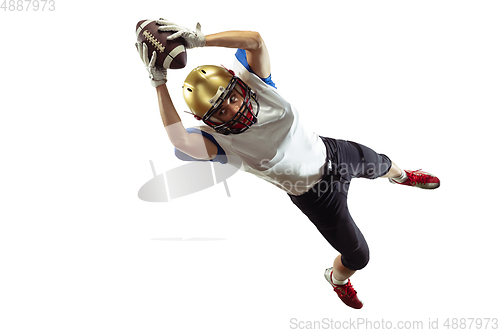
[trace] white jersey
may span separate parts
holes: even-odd
[[[260,107],[256,123],[243,133],[224,135],[205,125],[200,126],[199,130],[211,134],[228,156],[237,155],[242,161],[244,171],[251,173],[275,185],[293,195],[300,195],[306,192],[321,179],[326,156],[326,148],[320,137],[315,133],[306,129],[299,121],[299,116],[297,110],[278,94],[278,90],[263,82],[261,78],[250,72],[236,59],[234,67],[235,74],[251,87],[256,94]]]

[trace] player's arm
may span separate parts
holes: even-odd
[[[203,159],[208,160],[214,158],[217,154],[217,148],[215,144],[201,135],[196,133],[188,133],[183,125],[181,120],[174,106],[166,85],[166,69],[160,69],[154,66],[156,59],[156,52],[153,52],[153,57],[148,60],[147,44],[142,45],[136,44],[136,47],[143,62],[148,70],[152,85],[156,88],[157,92],[161,117],[165,128],[171,142],[176,148],[190,156],[197,159]]]
[[[165,83],[156,87],[160,112],[163,123],[170,141],[176,148],[190,156],[197,159],[209,160],[215,158],[218,150],[216,145],[200,134],[194,133],[188,133],[183,125],[181,120],[174,106]]]
[[[262,78],[267,78],[271,73],[270,57],[264,41],[258,32],[248,31],[227,31],[214,34],[206,35],[206,42],[205,46],[212,46],[232,48],[238,48],[246,50],[247,58],[248,63],[254,73]]]
[[[190,48],[206,46],[211,46],[233,48],[238,48],[246,50],[248,63],[254,73],[262,78],[267,78],[271,73],[270,58],[264,41],[258,32],[248,31],[229,31],[212,34],[206,36],[202,33],[200,24],[198,23],[195,30],[191,30],[164,19],[156,20],[160,26],[158,31],[169,31],[174,32],[167,40],[183,37],[187,44],[186,47]]]

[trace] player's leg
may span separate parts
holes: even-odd
[[[321,182],[306,193],[300,196],[290,196],[295,205],[311,220],[326,240],[341,254],[334,260],[333,267],[326,269],[324,276],[332,286],[339,297],[346,305],[359,309],[364,304],[358,299],[357,294],[350,282],[349,277],[366,266],[369,260],[369,251],[367,243],[359,229],[354,222],[348,210],[346,195],[342,192],[347,192],[349,183],[348,178],[343,178],[336,174],[325,174]]]
[[[342,194],[338,193],[342,198],[338,202],[341,212],[336,216],[334,221],[335,227],[331,229],[321,224],[318,229],[323,235],[341,254],[336,257],[331,268],[326,269],[324,274],[325,278],[331,285],[338,296],[345,304],[353,308],[359,309],[363,306],[363,302],[358,298],[357,293],[351,283],[350,278],[355,272],[364,268],[369,263],[369,249],[366,240],[359,229],[354,222],[348,211],[345,200],[348,199]]]
[[[391,167],[388,173],[380,177],[383,178],[388,178],[391,183],[417,187],[425,189],[435,189],[440,186],[440,182],[439,178],[427,172],[419,170],[415,171],[403,170],[399,168],[396,164],[392,163]]]
[[[349,166],[347,170],[352,177],[373,179],[378,178],[388,178],[391,183],[404,185],[427,189],[435,189],[440,186],[440,182],[439,178],[427,172],[419,170],[413,171],[401,169],[385,155],[377,153],[371,149],[363,145],[353,142],[339,140],[339,146],[341,149],[341,154],[348,156],[345,158],[350,159]]]
[[[356,271],[357,270],[352,270],[346,267],[342,264],[341,254],[339,254],[335,259],[332,267],[334,282],[337,282],[337,284],[340,284],[350,278]]]
[[[393,162],[392,161],[390,170],[386,174],[381,176],[381,178],[398,178],[402,176],[403,172],[404,171],[397,166],[394,162]]]

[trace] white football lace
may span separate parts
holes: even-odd
[[[165,48],[149,31],[145,30],[143,33],[144,37],[150,42],[158,49],[160,53],[164,52]]]

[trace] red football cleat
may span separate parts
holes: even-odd
[[[357,294],[352,285],[349,279],[345,285],[337,285],[332,282],[332,277],[333,271],[331,267],[325,270],[324,275],[326,279],[333,287],[339,298],[348,306],[357,309],[361,309],[363,306],[363,302],[358,299]]]
[[[403,182],[398,182],[393,178],[389,178],[389,181],[394,184],[398,184],[416,187],[424,189],[437,189],[440,185],[440,180],[435,176],[429,173],[420,170],[412,171],[405,170],[407,175],[407,179]]]

